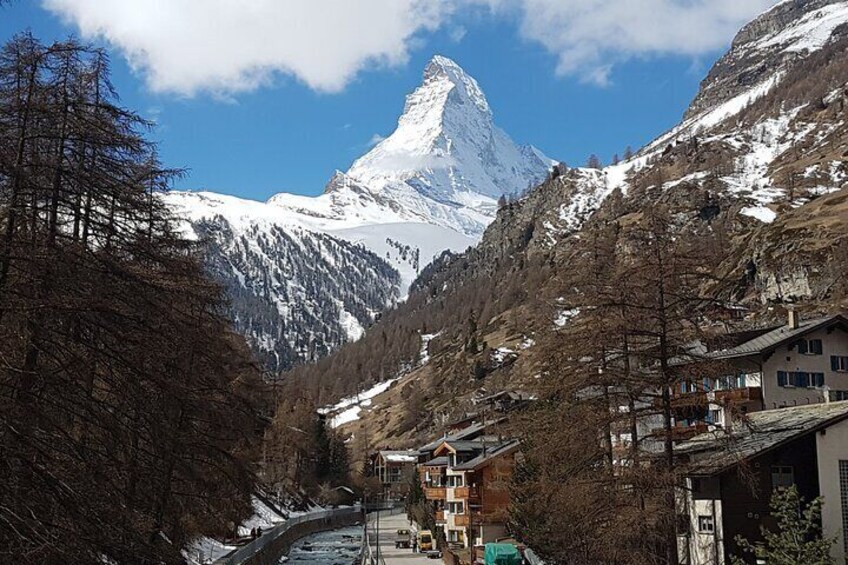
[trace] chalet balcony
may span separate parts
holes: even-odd
[[[710,396],[714,396],[714,402],[719,403],[730,403],[739,404],[749,402],[762,401],[762,387],[747,387],[743,388],[726,390],[717,390]]]
[[[445,512],[443,511],[439,511],[435,512],[435,522],[438,524],[442,524],[446,523]]]
[[[458,515],[454,515],[454,523],[456,527],[467,527],[471,525],[470,517],[466,514],[462,514]]]
[[[424,492],[426,500],[446,500],[446,487],[425,487]]]
[[[693,392],[681,393],[678,392],[674,393],[671,400],[672,408],[679,409],[702,407],[706,407],[708,403],[707,393],[703,391],[697,391]],[[659,403],[663,402],[660,398]]]
[[[480,498],[479,488],[475,487],[469,487],[458,487],[454,489],[454,495],[456,499],[461,500],[467,500],[471,499],[476,500]]]

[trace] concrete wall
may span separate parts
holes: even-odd
[[[284,523],[279,526],[279,535],[275,534],[276,529],[257,540],[241,548],[231,555],[216,561],[216,565],[277,565],[281,557],[286,554],[297,540],[315,533],[355,525],[362,522],[362,512],[347,512],[341,511],[339,514],[308,520],[293,524],[286,528]]]
[[[824,373],[825,385],[831,390],[848,391],[848,374],[831,371],[830,355],[848,356],[848,334],[840,329],[835,328],[830,331],[823,329],[805,335],[803,339],[822,339],[823,351],[822,355],[799,354],[794,344],[784,345],[778,348],[763,364],[763,392],[766,410],[777,407],[799,405],[823,402],[825,393],[823,389],[784,387],[778,386],[777,371],[800,371]]]
[[[835,537],[836,541],[832,550],[832,555],[836,563],[845,563],[845,543],[842,520],[842,496],[839,477],[839,460],[848,460],[848,421],[844,421],[828,428],[824,434],[820,433],[816,434],[820,494],[824,497],[824,503],[822,521],[824,538]]]

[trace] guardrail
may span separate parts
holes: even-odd
[[[364,526],[364,532],[363,549],[361,555],[361,565],[385,565],[385,561],[380,551],[375,552],[372,541],[376,542],[378,538],[376,531],[377,522],[368,519]],[[404,507],[400,505],[387,505],[380,509],[375,510],[381,516],[391,516],[404,513],[405,511]],[[374,526],[374,531],[369,527],[372,523]]]
[[[215,561],[213,565],[240,565],[262,552],[271,544],[275,542],[278,538],[296,526],[312,522],[319,522],[329,519],[362,514],[362,508],[358,505],[353,507],[336,509],[314,512],[293,517],[278,525],[258,538],[241,547],[232,553]]]

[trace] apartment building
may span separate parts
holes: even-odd
[[[804,320],[791,310],[784,325],[722,336],[718,343],[710,345],[698,343],[686,359],[678,361],[677,368],[685,376],[673,392],[675,424],[674,440],[683,440],[705,431],[730,425],[732,416],[764,410],[834,401],[848,400],[848,319],[841,315]],[[692,377],[686,378],[686,371],[691,371]]]
[[[383,486],[383,490],[389,498],[397,499],[405,497],[408,493],[412,478],[415,473],[415,468],[418,458],[417,451],[382,450],[373,455],[373,474],[380,479]]]
[[[774,490],[795,485],[807,502],[821,495],[825,500],[822,517],[823,537],[835,539],[831,554],[835,563],[844,563],[848,550],[848,469],[848,402],[827,402],[751,413],[745,426],[737,426],[733,430],[717,429],[678,444],[676,452],[686,476],[685,488],[679,490],[679,507],[683,514],[681,523],[686,525],[678,538],[681,563],[688,565],[728,565],[732,556],[742,556],[735,537],[741,536],[753,543],[761,540],[761,525],[771,524],[769,502]]]
[[[500,438],[483,436],[473,440],[444,441],[434,451],[434,459],[423,464],[425,483],[425,496],[435,504],[437,522],[443,526],[446,540],[452,549],[466,549],[494,541],[506,535],[506,515],[509,504],[509,485],[519,444],[517,440],[504,440]]]

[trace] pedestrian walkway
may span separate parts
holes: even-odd
[[[379,524],[379,548],[380,562],[386,565],[439,565],[442,560],[432,560],[419,553],[413,553],[412,549],[394,548],[398,529],[413,529],[404,513],[391,516],[384,512],[380,517]],[[376,522],[376,515],[371,515],[369,519],[369,538],[374,542],[376,537],[374,530]],[[377,554],[376,547],[373,554]]]

